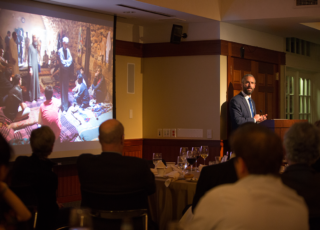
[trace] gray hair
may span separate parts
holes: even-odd
[[[256,82],[256,81],[255,77],[251,74],[247,74],[243,76],[241,80],[242,84],[244,84],[245,79],[248,77],[253,77],[255,80],[255,84]]]
[[[284,145],[286,152],[287,159],[292,162],[297,163],[301,163],[310,165],[316,161],[320,156],[320,130],[315,126],[306,122],[301,123],[296,123],[289,128],[284,137]]]
[[[99,130],[99,135],[100,141],[106,144],[117,144],[121,143],[123,135],[124,135],[124,126],[118,121],[111,121],[109,122],[113,122],[113,124],[109,126],[104,126],[104,124],[100,125]],[[104,123],[108,123],[108,120],[107,122]]]
[[[36,155],[40,158],[44,158],[48,156],[52,151],[53,146],[55,141],[55,135],[49,126],[42,126],[42,127],[35,129],[31,132],[30,140],[30,144],[33,152]]]

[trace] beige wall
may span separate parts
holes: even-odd
[[[220,67],[217,71],[219,72],[220,78],[220,139],[225,140],[227,139],[227,121],[228,123],[227,116],[227,109],[228,111],[227,102],[227,56],[220,56]]]
[[[212,139],[216,140],[220,140],[220,75],[219,71],[220,65],[220,55],[213,55],[209,56],[191,56],[177,57],[155,58],[145,58],[142,69],[144,74],[143,87],[143,138],[157,138],[157,128],[179,128],[204,129],[204,139],[206,139],[206,129],[213,129]]]
[[[283,52],[285,51],[285,39],[281,37],[257,31],[234,25],[229,23],[221,22],[220,25],[220,39],[223,40],[235,42],[250,45],[259,47],[273,50]]]
[[[143,75],[141,72],[142,59],[140,58],[124,56],[117,55],[116,58],[116,118],[124,125],[125,129],[125,139],[135,139],[143,137],[142,129],[143,123],[142,108],[143,84],[142,86],[143,79]],[[131,63],[135,65],[135,93],[131,94],[127,93],[127,63]],[[129,119],[129,113],[131,109],[133,113],[133,117]]]

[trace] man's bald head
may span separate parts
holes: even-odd
[[[121,144],[123,139],[124,132],[124,128],[123,126],[120,122],[115,119],[111,119],[102,123],[99,128],[99,139],[101,144]]]

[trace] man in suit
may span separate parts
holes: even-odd
[[[234,158],[233,158],[228,161],[224,163],[204,167],[202,170],[197,184],[196,191],[195,195],[193,199],[192,210],[193,213],[200,199],[204,196],[206,192],[215,187],[219,185],[236,182],[238,180],[236,172],[234,166]]]
[[[133,157],[123,156],[124,138],[124,127],[120,122],[114,119],[110,119],[102,123],[99,128],[99,139],[102,149],[101,155],[83,154],[78,157],[77,164],[79,178],[81,186],[82,198],[81,206],[88,207],[94,210],[119,210],[148,209],[148,195],[155,193],[155,179],[153,174],[150,170],[147,163],[144,159]],[[120,229],[121,222],[109,220],[105,220],[93,218],[95,229]],[[134,229],[142,229],[141,224],[141,219],[133,220]],[[148,223],[149,229],[153,229],[151,218]]]
[[[101,155],[83,154],[78,157],[77,166],[82,191],[83,190],[101,194],[122,194],[140,192],[145,194],[145,198],[155,192],[155,181],[153,173],[150,170],[147,163],[144,159],[133,157],[123,156],[124,138],[124,127],[120,122],[114,119],[110,119],[102,123],[99,128],[99,141],[103,151]],[[122,206],[120,203],[118,206]]]
[[[249,122],[259,123],[267,119],[267,114],[263,115],[260,115],[256,113],[256,109],[255,104],[251,97],[251,95],[255,89],[256,81],[253,75],[249,74],[247,74],[242,78],[241,82],[242,92],[241,92],[230,100],[229,108],[230,112],[231,126],[233,132],[236,129],[242,124]]]

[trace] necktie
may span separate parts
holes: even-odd
[[[254,115],[252,103],[252,100],[249,96],[248,100],[250,105],[251,112],[251,116],[254,117]]]

